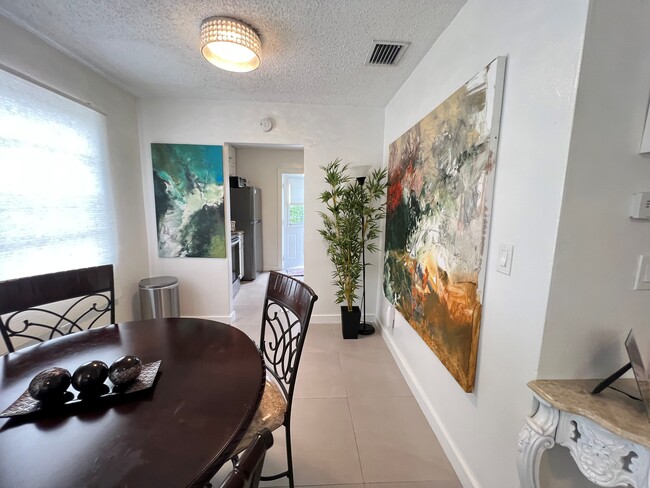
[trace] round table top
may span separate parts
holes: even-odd
[[[0,412],[6,408],[25,391],[32,377],[41,370],[55,366],[64,367],[72,373],[82,363],[98,359],[109,365],[121,355],[136,355],[145,363],[162,360],[157,381],[153,389],[121,398],[109,405],[101,404],[78,409],[72,405],[63,407],[64,415],[52,413],[29,419],[13,418],[0,420],[0,487],[35,486],[60,487],[87,486],[134,487],[180,487],[200,485],[208,481],[227,459],[251,421],[261,398],[265,377],[262,359],[254,342],[236,328],[210,320],[182,318],[168,318],[129,322],[77,333],[23,349],[0,358]]]

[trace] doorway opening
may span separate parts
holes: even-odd
[[[284,200],[282,175],[304,175],[304,147],[300,145],[244,143],[231,142],[224,144],[224,165],[228,170],[227,176],[231,177],[225,197],[228,202],[226,219],[230,221],[231,235],[239,234],[244,256],[244,275],[246,275],[246,254],[252,255],[254,246],[256,270],[257,274],[273,270],[286,272],[284,261],[284,235],[283,226]],[[257,245],[247,223],[251,220],[245,215],[238,215],[239,210],[245,206],[236,201],[236,193],[247,193],[243,188],[255,189],[259,196],[261,217],[257,216],[260,224],[262,239]],[[291,219],[293,231],[298,231],[294,224],[300,215],[304,220],[304,213],[299,213],[304,208],[298,208],[296,196],[292,195],[293,203]],[[304,256],[304,223],[301,237],[296,236],[295,251],[301,250]],[[304,192],[304,176],[299,189]],[[304,263],[296,263],[295,268],[301,268]],[[241,286],[254,282],[243,280]],[[294,193],[298,190],[293,181]],[[291,274],[299,272],[292,268]]]
[[[281,208],[282,215],[281,219],[282,225],[281,239],[282,261],[282,269],[291,275],[298,276],[304,275],[304,225],[305,221],[304,202],[304,173],[289,173],[281,172],[282,197]]]

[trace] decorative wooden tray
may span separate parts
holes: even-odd
[[[134,381],[122,386],[116,386],[109,382],[112,386],[104,385],[107,393],[85,399],[80,394],[76,397],[70,390],[64,394],[70,399],[44,409],[42,402],[33,398],[27,390],[5,410],[0,413],[0,417],[12,417],[30,414],[36,412],[54,410],[63,407],[83,402],[91,403],[101,403],[103,399],[125,395],[145,390],[151,388],[154,384],[161,362],[161,360],[149,363],[143,365],[141,373]]]

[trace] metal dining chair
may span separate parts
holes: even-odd
[[[232,471],[229,473],[220,486],[220,488],[258,488],[264,461],[267,450],[273,445],[273,437],[271,431],[267,429],[263,429],[257,433],[250,444],[236,463]]]
[[[271,271],[264,303],[261,330],[260,349],[264,359],[266,368],[271,377],[267,379],[262,399],[254,418],[243,439],[235,450],[235,454],[248,447],[256,432],[264,428],[274,431],[281,426],[285,427],[286,439],[287,470],[271,476],[262,476],[260,480],[267,481],[288,477],[290,488],[294,487],[290,423],[291,419],[292,403],[298,368],[314,304],[318,297],[310,287],[303,282],[283,274]]]
[[[9,352],[14,352],[19,343],[26,340],[43,342],[54,338],[97,326],[110,324],[115,322],[113,265],[99,266],[15,279],[0,282],[0,332]]]

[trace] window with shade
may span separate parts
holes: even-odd
[[[0,280],[110,263],[116,260],[116,235],[106,155],[106,125],[105,116],[81,104],[0,69]]]

